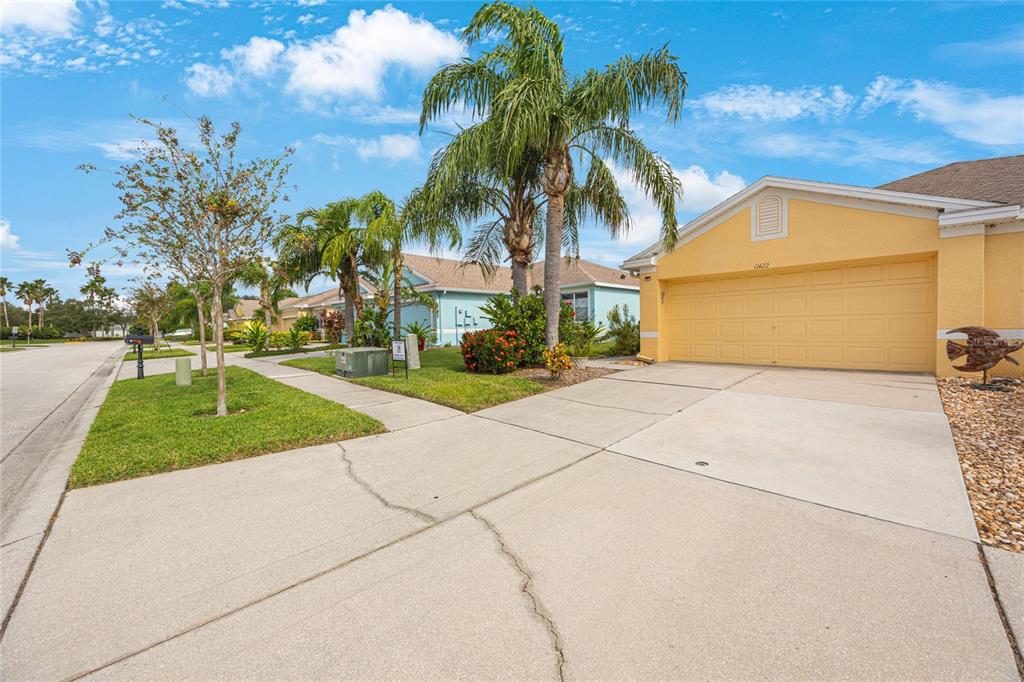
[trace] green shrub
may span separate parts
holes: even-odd
[[[525,348],[525,344],[517,332],[489,329],[464,334],[461,346],[461,351],[466,369],[471,372],[498,374],[512,372],[522,364]]]
[[[306,345],[310,343],[312,339],[312,335],[310,331],[300,330],[294,326],[286,335],[287,344],[292,350],[299,351]]]
[[[571,332],[568,337],[563,340],[566,345],[566,349],[573,357],[588,357],[592,354],[593,346],[598,340],[604,336],[605,330],[603,324],[588,321],[575,323]]]
[[[355,322],[353,346],[368,346],[386,348],[391,348],[392,335],[391,326],[387,309],[379,307],[369,302],[364,306],[361,316]]]
[[[481,309],[482,314],[491,320],[493,329],[504,331],[515,331],[523,344],[524,352],[522,359],[523,365],[539,365],[543,363],[543,353],[546,348],[546,316],[542,294],[535,292],[523,296],[516,290],[509,294],[502,294],[492,297]],[[559,335],[561,340],[572,337],[575,322],[572,306],[563,302],[560,312],[559,327]]]
[[[255,353],[266,349],[269,339],[268,330],[261,320],[255,319],[241,325],[239,329],[239,338],[244,340],[245,344],[251,347]]]
[[[614,305],[607,315],[609,326],[606,338],[612,342],[611,351],[612,355],[634,355],[640,352],[640,340],[639,325],[636,317],[630,314],[628,305],[623,304],[620,311],[619,305]]]
[[[412,334],[416,336],[418,340],[423,340],[426,344],[431,345],[436,342],[436,336],[433,330],[429,325],[425,325],[418,322],[412,322],[404,327],[404,331],[408,334]]]
[[[303,331],[312,333],[316,331],[316,321],[314,317],[310,315],[300,315],[292,325],[293,330]]]
[[[274,331],[269,334],[268,345],[273,348],[279,350],[290,345],[290,333],[283,331]]]

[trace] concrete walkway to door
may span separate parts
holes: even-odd
[[[2,644],[4,680],[95,677],[115,679],[624,679],[1017,679],[1017,666],[974,534],[952,445],[929,377],[670,364],[633,369],[504,405],[370,437],[71,491]],[[1021,586],[993,564],[994,588],[1011,609],[1020,603]],[[277,367],[266,374],[285,381],[291,368]]]

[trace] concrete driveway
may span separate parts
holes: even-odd
[[[636,369],[465,416],[447,417],[381,435],[70,492],[2,643],[4,679],[67,678],[90,674],[105,678],[657,679],[1018,679],[1015,661],[979,551],[955,457],[931,378],[695,365],[661,365]],[[1020,604],[1020,585],[995,577],[1005,605]]]

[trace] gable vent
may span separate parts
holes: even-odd
[[[784,237],[787,235],[786,210],[784,199],[779,196],[771,195],[763,198],[756,202],[753,211],[751,237],[754,241]]]

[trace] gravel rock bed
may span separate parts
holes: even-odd
[[[950,423],[980,537],[984,544],[1024,554],[1024,386],[1018,385],[1005,392],[978,391],[969,387],[970,379],[955,377],[938,379],[939,392]]]

